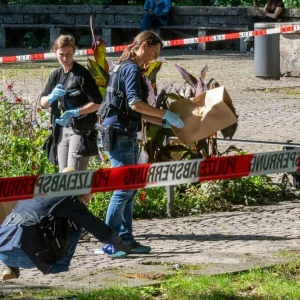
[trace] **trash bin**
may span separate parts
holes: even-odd
[[[280,33],[274,34],[258,36],[254,36],[254,58],[255,72],[255,76],[265,79],[272,79],[279,80],[281,75],[280,72],[280,54],[279,41]],[[268,29],[275,28],[275,23],[255,23],[254,27],[256,31],[257,30]]]

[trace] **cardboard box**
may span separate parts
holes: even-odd
[[[179,115],[184,123],[184,127],[180,128],[172,127],[172,130],[181,142],[187,145],[191,145],[196,142],[232,125],[237,125],[238,116],[237,116],[230,97],[225,88],[226,87],[219,87],[208,91],[192,99],[183,99],[175,101],[170,104],[169,110]],[[226,137],[234,134],[237,126],[233,126],[230,134],[230,130],[226,130]]]

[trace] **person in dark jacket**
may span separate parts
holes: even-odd
[[[58,115],[52,121],[52,126],[55,126],[54,134],[55,142],[58,144],[57,155],[59,171],[61,171],[66,167],[73,168],[76,170],[86,170],[90,156],[98,155],[97,140],[97,133],[94,129],[94,125],[97,120],[96,113],[102,101],[102,97],[93,77],[85,67],[74,61],[74,56],[76,48],[74,36],[68,35],[60,35],[54,43],[52,50],[55,54],[61,67],[54,70],[50,75],[44,91],[42,92],[40,101],[42,109],[47,109],[51,107],[52,111],[58,111]]]
[[[18,201],[12,212],[6,218],[0,228],[0,260],[4,265],[2,276],[2,282],[11,279],[20,277],[20,268],[28,269],[36,267],[44,274],[54,274],[68,270],[83,228],[97,238],[100,242],[113,244],[118,252],[110,256],[113,258],[123,258],[127,256],[127,249],[119,235],[100,219],[90,213],[86,205],[93,195],[89,195],[69,196],[48,198],[42,199],[34,199]]]

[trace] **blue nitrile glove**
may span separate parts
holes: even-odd
[[[171,124],[166,120],[162,120],[162,127],[165,128],[171,128]]]
[[[53,103],[58,97],[64,96],[66,95],[66,91],[63,89],[63,85],[59,84],[58,84],[48,96],[48,101],[49,103]]]
[[[75,108],[77,109],[69,110],[67,111],[62,114],[60,118],[55,120],[56,123],[62,126],[67,126],[71,121],[73,117],[78,117],[80,115],[79,110],[79,108]]]
[[[167,109],[165,113],[162,118],[162,119],[168,121],[170,125],[174,126],[178,128],[183,128],[184,126],[184,124],[180,117],[172,112],[168,110]]]

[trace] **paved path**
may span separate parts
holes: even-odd
[[[56,275],[43,276],[38,270],[21,270],[21,278],[5,284],[0,283],[0,289],[7,290],[17,290],[24,286],[47,287],[51,286],[66,289],[95,289],[104,285],[124,284],[130,286],[155,283],[162,279],[165,274],[175,273],[178,269],[183,268],[187,265],[193,266],[189,272],[195,274],[219,274],[267,266],[300,256],[300,201],[294,202],[285,202],[275,205],[260,207],[247,207],[241,211],[200,215],[195,217],[168,219],[156,219],[135,221],[134,225],[137,240],[152,247],[152,253],[144,255],[131,255],[125,259],[113,260],[103,254],[94,254],[93,250],[98,248],[97,240],[92,238],[90,242],[81,242],[78,247],[69,272]]]
[[[207,274],[216,274],[243,270],[255,267],[261,267],[287,260],[300,255],[300,208],[299,201],[295,202],[283,202],[277,205],[258,207],[248,207],[236,212],[207,214],[189,218],[142,220],[134,221],[135,233],[138,240],[153,247],[152,253],[145,255],[132,255],[122,260],[113,260],[102,254],[94,254],[92,250],[97,248],[97,241],[93,239],[89,242],[81,242],[72,263],[70,272],[54,276],[52,275],[44,276],[36,270],[21,270],[21,279],[0,285],[0,291],[11,291],[27,286],[53,286],[70,289],[77,288],[93,289],[103,285],[117,284],[136,285],[153,283],[162,279],[165,274],[174,273],[185,265],[200,266],[190,269],[190,273]],[[234,138],[275,141],[284,141],[291,138],[296,143],[300,143],[299,130],[299,99],[300,77],[282,78],[278,81],[260,79],[253,76],[253,55],[217,53],[213,52],[202,54],[196,51],[166,51],[161,54],[169,62],[158,75],[160,87],[173,81],[179,81],[180,77],[174,67],[174,63],[178,63],[197,77],[206,62],[210,68],[207,79],[214,77],[227,89],[240,116],[238,129]],[[250,152],[281,151],[281,146],[238,144],[237,146]],[[268,89],[291,87],[298,86],[298,94],[269,93]],[[231,144],[219,142],[219,147],[224,149]]]

